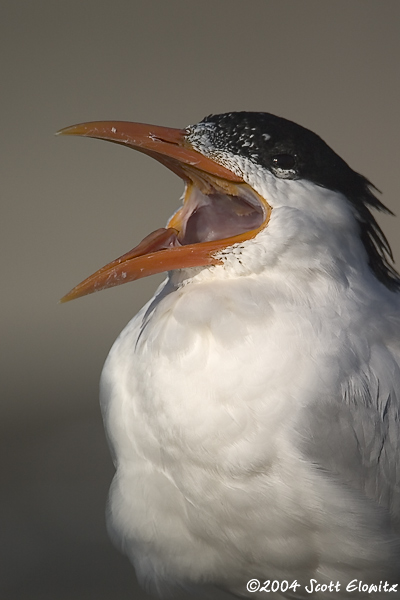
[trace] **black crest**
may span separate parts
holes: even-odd
[[[363,176],[354,171],[318,136],[309,130],[295,123],[268,113],[243,112],[207,116],[199,125],[213,125],[208,132],[208,137],[214,149],[224,151],[243,156],[258,164],[268,168],[277,174],[277,165],[283,165],[278,176],[293,179],[305,179],[323,187],[342,193],[353,204],[360,231],[360,236],[367,253],[369,265],[378,280],[391,290],[396,291],[400,289],[400,277],[393,265],[393,255],[387,239],[369,208],[392,214],[380,201],[374,193],[377,189]]]

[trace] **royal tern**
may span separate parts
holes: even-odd
[[[120,334],[106,361],[101,380],[101,401],[105,424],[115,460],[116,472],[110,492],[109,525],[113,538],[134,565],[140,583],[154,595],[177,598],[182,591],[207,594],[211,599],[218,589],[238,598],[397,598],[400,575],[400,471],[399,446],[400,354],[400,279],[393,266],[389,244],[369,209],[386,210],[369,181],[351,169],[319,136],[290,121],[267,113],[238,112],[212,116],[182,130],[125,122],[93,122],[66,128],[60,133],[98,138],[126,145],[152,156],[180,176],[186,184],[183,205],[163,227],[144,239],[136,248],[96,272],[64,297],[68,300],[155,273],[169,271],[164,284]]]

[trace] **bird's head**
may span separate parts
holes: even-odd
[[[288,120],[266,113],[237,112],[210,116],[199,123],[181,130],[128,122],[90,122],[66,128],[58,133],[98,138],[124,145],[150,155],[181,177],[186,184],[183,205],[172,217],[165,228],[158,229],[146,237],[132,250],[105,266],[74,288],[61,301],[66,301],[159,272],[222,264],[226,261],[246,263],[246,256],[258,255],[254,248],[262,248],[258,260],[274,262],[290,247],[296,254],[302,246],[312,253],[317,251],[332,238],[335,242],[329,251],[346,244],[346,238],[356,237],[369,267],[378,279],[390,289],[398,289],[400,284],[398,276],[391,263],[392,257],[388,242],[370,211],[370,207],[380,210],[387,210],[372,192],[373,186],[362,176],[352,170],[323,140],[310,131]]]

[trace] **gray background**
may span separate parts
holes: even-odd
[[[58,306],[57,299],[90,273],[134,246],[147,233],[162,225],[177,206],[182,182],[148,157],[100,141],[53,137],[58,128],[87,120],[118,119],[184,127],[208,114],[236,110],[262,110],[282,115],[316,131],[354,168],[369,177],[383,192],[383,202],[399,213],[398,195],[399,157],[399,0],[242,0],[115,0],[107,2],[80,0],[3,0],[0,7],[1,114],[1,169],[2,321],[1,398],[0,597],[5,599],[84,600],[144,598],[137,589],[130,564],[114,550],[105,533],[104,506],[113,470],[103,433],[97,397],[100,370],[114,338],[155,289],[159,276]],[[400,261],[397,220],[386,216],[380,219]]]

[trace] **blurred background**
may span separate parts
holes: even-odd
[[[103,362],[115,337],[153,292],[161,276],[119,287],[63,305],[56,304],[61,296],[93,271],[133,247],[149,232],[163,225],[178,205],[183,186],[175,176],[144,155],[96,140],[54,137],[56,130],[83,121],[112,119],[138,121],[176,127],[198,122],[207,114],[238,110],[268,111],[283,116],[316,131],[356,170],[367,176],[383,193],[382,202],[400,214],[398,194],[400,81],[398,71],[400,45],[398,0],[278,0],[117,0],[101,2],[94,0],[2,0],[0,11],[1,113],[1,167],[2,323],[1,396],[0,597],[5,600],[117,600],[148,598],[137,586],[132,568],[107,539],[103,512],[113,469],[105,440],[98,403],[98,382]],[[400,262],[399,221],[383,214],[379,218]]]

